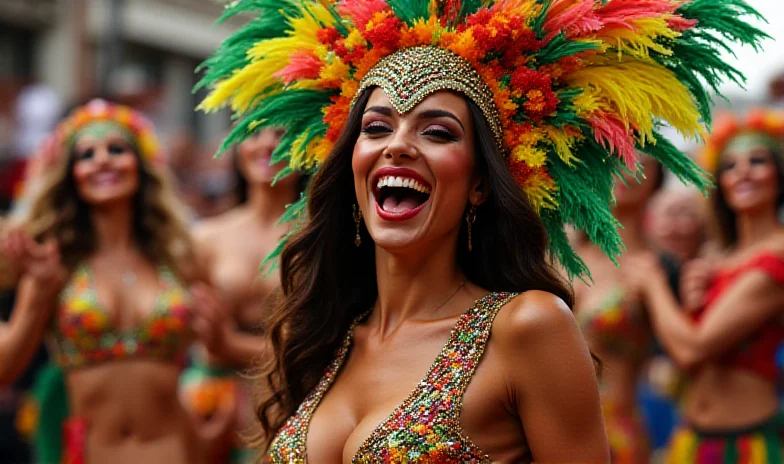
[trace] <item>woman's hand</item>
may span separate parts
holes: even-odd
[[[7,258],[15,270],[21,275],[20,286],[26,286],[30,288],[31,293],[37,302],[49,302],[60,293],[67,276],[67,271],[61,262],[58,243],[52,238],[40,245],[21,230],[11,230],[2,242],[2,252]]]
[[[230,315],[217,292],[214,288],[201,282],[196,282],[189,287],[193,304],[193,316],[192,327],[200,342],[202,342],[211,354],[221,358],[225,358],[228,350],[227,344],[232,331],[232,321]]]
[[[715,274],[716,266],[714,261],[706,259],[695,259],[685,264],[681,273],[680,292],[680,296],[682,307],[687,311],[694,311],[703,307],[705,302],[706,292]]]
[[[201,458],[200,462],[206,464],[223,463],[228,462],[231,451],[237,440],[236,428],[238,415],[238,409],[235,395],[221,395],[220,400],[214,412],[207,417],[201,415],[187,404],[187,400],[181,397],[183,408],[189,418],[192,430],[197,440],[195,446]]]
[[[661,265],[659,257],[654,253],[646,252],[627,255],[623,257],[620,265],[621,275],[626,291],[632,293],[645,297],[652,291],[656,290],[662,284],[668,287],[667,280],[667,276]]]

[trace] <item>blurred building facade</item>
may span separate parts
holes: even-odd
[[[191,88],[196,83],[195,67],[219,46],[220,42],[233,31],[233,24],[214,25],[223,7],[218,0],[0,0],[0,120],[0,138],[7,134],[13,118],[13,103],[22,88],[34,83],[48,86],[60,96],[66,108],[95,96],[104,96],[120,100],[144,111],[155,120],[164,139],[182,130],[190,130],[204,141],[212,139],[227,128],[228,117],[205,116],[192,111],[201,95],[192,95]]]

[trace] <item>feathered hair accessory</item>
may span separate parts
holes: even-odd
[[[738,116],[727,112],[717,117],[711,135],[707,138],[705,147],[700,156],[700,165],[709,172],[717,173],[721,156],[725,149],[737,138],[744,135],[759,136],[776,151],[778,156],[784,156],[784,112],[765,108],[754,108],[744,116]]]
[[[538,211],[549,233],[552,253],[573,276],[587,271],[568,243],[563,226],[568,223],[586,231],[588,237],[614,259],[623,249],[611,211],[613,178],[625,169],[636,169],[639,148],[660,161],[682,179],[704,188],[708,182],[698,167],[656,131],[666,121],[687,137],[700,137],[710,120],[711,95],[725,78],[742,84],[744,77],[720,57],[737,42],[757,48],[765,34],[748,24],[746,16],[759,17],[757,12],[740,0],[242,0],[228,6],[222,19],[246,12],[256,17],[227,40],[200,68],[206,72],[197,87],[212,90],[200,107],[212,111],[230,105],[238,121],[224,143],[224,149],[243,140],[262,126],[283,126],[287,132],[272,158],[288,163],[288,170],[314,171],[328,155],[345,126],[352,103],[362,89],[374,85],[382,87],[400,112],[408,110],[429,94],[447,88],[464,94],[480,107],[494,133],[511,172]],[[287,210],[284,221],[302,214],[305,198]]]
[[[69,116],[58,125],[57,131],[66,148],[70,150],[76,142],[79,136],[92,128],[109,125],[116,129],[132,143],[139,151],[139,156],[146,161],[156,165],[164,162],[164,158],[152,123],[139,112],[128,107],[116,104],[100,99],[94,99],[86,104],[73,110]]]

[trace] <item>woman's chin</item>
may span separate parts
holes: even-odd
[[[376,246],[392,254],[404,253],[408,251],[417,249],[417,245],[422,242],[421,237],[417,230],[389,229],[377,231],[372,235],[373,242]]]

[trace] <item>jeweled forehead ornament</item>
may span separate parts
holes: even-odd
[[[352,107],[361,93],[369,87],[377,86],[384,90],[393,106],[399,113],[404,114],[409,112],[431,94],[444,90],[449,90],[463,94],[479,107],[493,132],[496,142],[502,153],[506,153],[503,141],[502,127],[498,110],[494,102],[492,91],[482,79],[479,74],[467,60],[443,48],[432,46],[420,46],[400,50],[384,58],[361,80],[358,90],[352,102]]]

